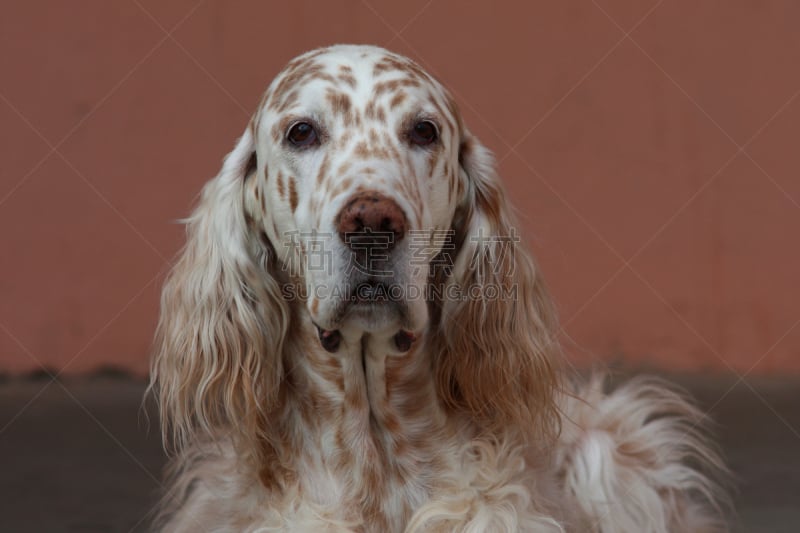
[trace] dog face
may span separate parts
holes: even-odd
[[[216,177],[205,185],[198,205],[187,221],[187,243],[164,287],[152,374],[158,385],[163,422],[178,443],[185,443],[200,433],[234,425],[245,439],[257,435],[264,416],[287,402],[287,372],[321,348],[344,359],[368,336],[382,341],[387,353],[398,355],[414,350],[434,376],[440,401],[490,432],[512,426],[548,431],[556,420],[552,399],[556,378],[552,364],[554,314],[535,264],[519,242],[491,153],[464,127],[452,98],[440,84],[410,60],[371,46],[335,46],[310,52],[290,62],[269,87],[257,111]],[[347,338],[350,351],[339,351],[338,339]]]
[[[424,291],[431,271],[431,261],[441,257],[458,203],[462,202],[467,180],[459,165],[459,149],[463,135],[455,105],[445,88],[411,61],[378,48],[359,46],[336,46],[308,53],[292,61],[272,82],[251,125],[255,142],[257,167],[252,179],[247,210],[273,243],[283,267],[303,283],[305,303],[314,323],[324,330],[336,330],[349,321],[367,330],[390,328],[418,331],[428,320]]]

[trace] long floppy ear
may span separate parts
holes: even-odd
[[[259,423],[277,400],[282,372],[281,352],[288,321],[288,308],[281,295],[278,282],[271,274],[274,252],[268,244],[260,241],[245,208],[245,191],[254,192],[248,181],[254,179],[256,162],[253,136],[249,128],[226,159],[219,174],[204,187],[198,207],[187,220],[187,242],[163,289],[155,352],[151,367],[151,387],[157,394],[165,440],[180,451],[188,441],[213,435],[220,427],[232,427],[250,436],[257,435]]]
[[[496,175],[493,155],[467,132],[460,148],[461,180],[465,184],[463,200],[457,211],[453,225],[456,252],[452,273],[446,281],[449,293],[460,296],[443,298],[439,317],[435,366],[439,392],[447,405],[468,414],[483,428],[495,433],[511,426],[530,434],[534,432],[547,434],[556,429],[554,394],[557,387],[555,325],[555,316],[541,278],[532,259],[519,239],[502,186]]]

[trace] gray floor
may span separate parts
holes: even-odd
[[[103,376],[48,384],[49,378],[3,381],[0,389],[0,532],[115,532],[146,531],[149,515],[155,502],[163,459],[156,420],[152,418],[149,431],[140,407],[144,384],[121,376]],[[718,421],[717,433],[730,465],[738,477],[736,532],[800,532],[800,381],[749,380],[752,389],[742,382],[731,390],[737,379],[685,377],[678,379]]]

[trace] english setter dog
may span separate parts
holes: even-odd
[[[659,533],[724,531],[724,496],[717,481],[725,468],[704,435],[702,415],[676,392],[657,381],[637,379],[609,393],[602,378],[568,380],[560,369],[554,314],[539,271],[522,246],[491,155],[466,128],[449,91],[411,60],[373,46],[339,45],[312,51],[291,61],[270,85],[253,118],[187,222],[188,242],[164,287],[151,384],[159,403],[165,439],[173,456],[159,527],[168,532],[552,532]]]

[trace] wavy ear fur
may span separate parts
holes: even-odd
[[[436,338],[435,370],[440,394],[448,406],[467,413],[485,430],[499,432],[510,425],[528,434],[533,432],[549,434],[557,425],[554,396],[557,386],[555,324],[555,315],[541,278],[532,260],[519,239],[501,184],[496,175],[493,155],[468,132],[460,148],[461,178],[466,185],[463,201],[455,216],[454,231],[457,250],[452,273],[446,282],[451,288],[455,286],[465,298],[443,298]]]
[[[282,373],[281,353],[288,322],[288,308],[281,295],[278,283],[271,273],[274,253],[268,245],[255,239],[249,227],[252,223],[245,211],[245,182],[255,170],[255,150],[253,137],[249,128],[226,159],[219,174],[204,187],[199,204],[187,221],[187,242],[163,289],[155,352],[151,368],[151,388],[157,395],[165,439],[178,450],[198,438],[211,437],[222,427],[234,429],[252,437],[258,433],[259,423],[277,401]]]

